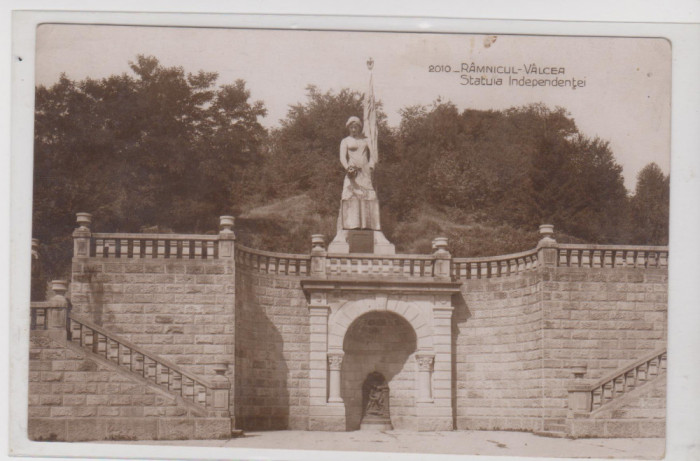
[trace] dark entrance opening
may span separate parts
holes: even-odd
[[[372,372],[366,378],[362,386],[363,406],[363,412],[360,429],[363,430],[389,430],[393,429],[390,417],[390,391],[385,378],[380,372]]]

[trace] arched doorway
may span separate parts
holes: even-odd
[[[367,399],[363,392],[363,385],[372,373],[381,374],[389,388],[389,397],[388,406],[392,425],[396,429],[403,429],[408,427],[407,421],[415,417],[416,379],[416,365],[414,357],[417,349],[417,339],[415,331],[409,322],[399,315],[386,311],[373,311],[364,314],[354,320],[347,330],[343,342],[344,355],[341,372],[341,396],[345,406],[346,426],[347,430],[358,430],[366,411]]]

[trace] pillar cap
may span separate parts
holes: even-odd
[[[325,252],[326,248],[325,235],[323,234],[314,234],[311,236],[312,248],[312,252]]]
[[[85,229],[89,231],[92,220],[92,215],[91,213],[83,212],[79,212],[77,213],[76,214],[76,220],[78,224],[80,229]]]

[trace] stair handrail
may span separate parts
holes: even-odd
[[[199,384],[208,389],[212,389],[214,387],[212,383],[204,378],[198,376],[183,369],[178,365],[153,353],[145,351],[143,347],[137,345],[123,338],[118,337],[104,328],[83,318],[77,317],[72,313],[68,315],[68,322],[75,322],[83,325],[95,331],[109,339],[126,347],[133,350],[147,358],[157,363],[167,367]],[[68,326],[68,330],[72,335],[72,329]],[[71,340],[70,336],[68,339]]]
[[[568,385],[568,402],[569,412],[567,418],[586,416],[615,400],[619,391],[616,385],[618,379],[622,378],[622,393],[626,392],[631,388],[637,388],[638,376],[636,372],[634,378],[635,382],[633,386],[628,385],[626,378],[629,373],[646,364],[644,381],[649,381],[648,364],[657,359],[656,377],[662,374],[662,363],[667,353],[666,346],[647,354],[641,358],[605,376],[591,384],[587,384],[583,379],[586,367],[582,366],[573,367],[574,380]],[[606,398],[606,389],[609,385],[610,389],[610,397]],[[600,397],[597,401],[596,395]]]
[[[663,347],[652,352],[635,361],[621,369],[619,369],[603,377],[590,386],[590,390],[593,391],[602,386],[622,377],[634,369],[657,358],[659,358],[667,353],[667,348]]]

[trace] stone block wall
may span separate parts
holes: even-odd
[[[126,371],[122,372],[91,359],[84,353],[60,340],[33,333],[30,340],[29,381],[28,436],[30,440],[45,441],[132,440],[225,438],[231,435],[231,423],[229,419],[218,418],[194,417],[190,410],[165,391],[157,390],[133,377]]]
[[[559,429],[567,413],[567,384],[572,378],[571,368],[578,365],[587,365],[586,379],[595,381],[656,350],[665,346],[667,335],[667,273],[666,269],[642,268],[585,268],[556,267],[545,269],[542,274],[543,342],[544,430]]]
[[[98,324],[113,333],[181,366],[186,370],[201,376],[213,376],[215,363],[227,362],[232,365],[234,359],[235,283],[233,259],[192,260],[187,259],[74,258],[71,291],[72,313]],[[233,381],[233,365],[228,370],[228,377]]]
[[[242,266],[237,269],[236,328],[236,378],[234,388],[235,413],[238,428],[249,430],[292,429],[308,430],[309,386],[309,318],[307,302],[300,285],[300,277],[259,273]]]
[[[541,430],[542,418],[542,370],[543,348],[541,295],[540,290],[541,281],[538,272],[529,272],[508,277],[466,280],[462,287],[462,299],[452,300],[455,305],[453,320],[455,382],[454,387],[455,425],[457,429],[484,430]]]
[[[83,317],[128,340],[202,377],[214,375],[214,365],[225,361],[231,364],[227,374],[233,385],[231,407],[238,428],[246,430],[285,429],[307,430],[310,426],[310,393],[325,391],[309,387],[312,380],[326,374],[326,350],[313,350],[309,305],[300,282],[310,275],[304,256],[266,254],[252,250],[234,262],[233,250],[214,259],[74,257],[71,291],[73,315]],[[559,266],[556,258],[543,258],[545,250],[556,256],[555,247],[537,252],[537,265],[513,272],[514,264],[491,265],[505,271],[461,280],[461,294],[452,298],[452,396],[444,385],[434,391],[448,408],[451,399],[455,429],[550,431],[563,432],[566,427],[568,387],[572,366],[587,365],[586,379],[595,380],[666,344],[667,272],[665,267],[624,266],[592,267]],[[347,331],[341,372],[341,387],[348,429],[357,429],[362,412],[360,386],[370,371],[381,371],[390,382],[392,416],[396,429],[410,428],[417,411],[416,399],[415,331],[390,315],[370,313]],[[311,371],[309,362],[314,354],[324,356],[321,364]],[[372,340],[366,331],[380,331]]]

